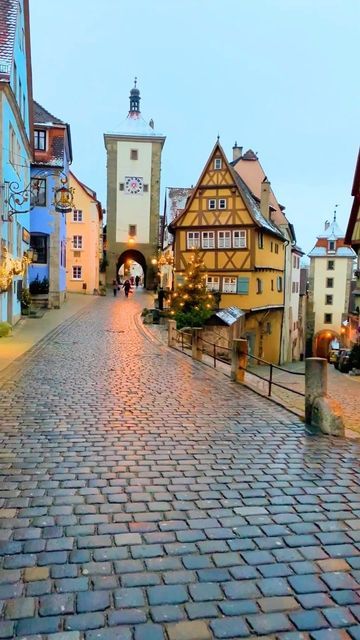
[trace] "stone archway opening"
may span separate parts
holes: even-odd
[[[314,338],[313,353],[315,357],[328,358],[328,354],[331,347],[332,343],[336,341],[339,345],[341,344],[340,337],[335,331],[325,329],[320,331],[316,334]]]
[[[140,281],[144,287],[146,286],[147,268],[146,259],[142,253],[134,249],[128,249],[119,256],[116,266],[116,272],[115,276],[118,282],[122,279],[129,278],[134,285],[136,277],[140,277]]]

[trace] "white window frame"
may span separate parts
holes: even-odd
[[[73,249],[79,250],[83,249],[83,236],[81,235],[73,235]]]
[[[218,231],[218,248],[221,249],[227,248],[231,248],[231,231],[227,231],[223,230],[225,231]]]
[[[208,274],[206,281],[206,289],[209,291],[219,291],[220,289],[220,280],[219,276],[209,276]]]
[[[73,265],[72,268],[72,279],[75,280],[80,281],[83,279],[82,272],[82,266],[78,265]]]
[[[216,199],[215,199],[211,198],[213,199],[208,199],[208,210],[216,210]]]
[[[201,248],[200,247],[200,234],[199,230],[194,232],[187,232],[187,249]]]
[[[234,230],[233,233],[233,248],[246,248],[247,246],[247,234],[246,230]]]
[[[221,170],[222,168],[222,158],[215,158],[214,161],[214,169],[217,170]]]
[[[83,222],[83,212],[82,210],[74,209],[73,212],[73,222]]]
[[[225,198],[220,198],[218,201],[218,207],[220,210],[224,210],[227,209],[227,199]]]
[[[205,249],[214,249],[215,247],[215,232],[213,231],[206,231],[202,232],[202,248]]]
[[[223,279],[222,289],[223,293],[236,293],[237,291],[237,277],[233,276],[224,276]]]

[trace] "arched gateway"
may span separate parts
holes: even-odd
[[[142,253],[136,250],[130,249],[123,252],[119,257],[116,266],[116,271],[115,278],[117,278],[120,270],[122,266],[126,264],[129,260],[133,261],[139,264],[143,270],[144,279],[144,283],[148,282],[147,281],[147,263],[145,258]]]
[[[340,337],[337,333],[332,330],[321,330],[314,336],[313,353],[315,357],[327,358],[331,343],[336,340],[340,345]]]

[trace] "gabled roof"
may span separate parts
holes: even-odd
[[[18,0],[0,0],[0,79],[10,80],[11,69],[13,60],[15,40],[19,6]]]
[[[257,203],[246,184],[230,164],[227,159],[224,151],[218,140],[214,146],[211,152],[193,192],[186,205],[186,207],[180,216],[172,223],[168,226],[175,228],[178,223],[185,214],[193,201],[207,171],[210,163],[216,152],[219,152],[224,162],[225,167],[230,173],[234,181],[234,186],[236,186],[243,200],[254,223],[259,227],[283,239],[284,241],[285,238],[279,228],[274,223],[263,216]]]
[[[165,194],[165,215],[166,223],[169,223],[177,218],[181,214],[185,207],[187,202],[193,191],[193,188],[181,188],[167,187]]]
[[[307,256],[311,257],[349,257],[354,258],[356,255],[352,248],[344,244],[344,234],[337,223],[335,216],[331,223],[327,222],[325,224],[325,228],[317,237],[317,241],[314,247]],[[329,250],[329,241],[337,241],[335,250]]]
[[[355,226],[358,218],[360,207],[360,149],[359,149],[355,171],[353,183],[352,190],[351,194],[354,198],[351,210],[347,228],[345,236],[345,241],[347,244],[351,244]]]
[[[60,124],[65,126],[65,122],[54,116],[37,102],[33,100],[33,116],[35,125],[39,124],[50,125]]]

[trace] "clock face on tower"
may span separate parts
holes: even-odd
[[[143,178],[139,177],[125,177],[125,193],[130,194],[142,194],[143,192]]]

